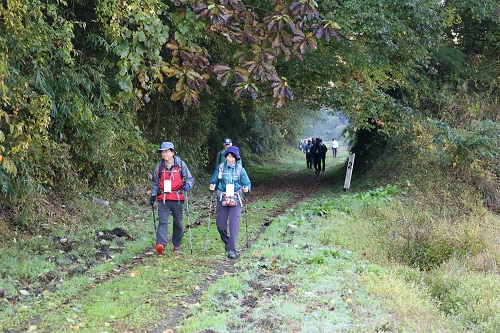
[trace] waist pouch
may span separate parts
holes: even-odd
[[[236,206],[237,204],[237,199],[236,195],[234,196],[227,196],[224,194],[222,195],[221,204],[224,206]]]
[[[233,196],[226,196],[225,192],[219,190],[217,191],[217,195],[220,199],[222,205],[225,206],[236,206],[238,202],[238,196],[242,195],[241,194],[241,188],[239,191],[235,192],[235,195]]]

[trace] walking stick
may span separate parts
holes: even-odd
[[[190,251],[192,255],[193,253],[192,234],[191,229],[190,221],[190,217],[189,208],[187,191],[183,194],[185,195],[186,209],[186,213],[188,221],[188,225],[190,242]]]
[[[247,243],[246,247],[248,248],[249,244],[248,246],[248,204],[246,204],[245,207],[245,228],[247,232]]]
[[[245,208],[244,206],[245,211],[245,215],[246,233],[246,246],[248,249],[249,245],[249,241],[248,226],[248,208],[246,200],[245,201]],[[248,193],[246,193],[245,198],[246,199],[248,195]]]
[[[208,250],[209,236],[210,226],[210,222],[212,210],[213,190],[212,192],[211,190],[210,202],[208,219],[207,226],[206,241],[205,254],[207,254]]]
[[[154,227],[155,231],[155,235],[157,231],[156,223],[155,214],[154,204],[150,207],[152,207],[153,219]]]

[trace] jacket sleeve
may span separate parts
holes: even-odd
[[[251,183],[247,173],[245,169],[243,168],[242,168],[240,177],[241,181],[241,185],[243,186],[247,186],[248,188],[248,193],[252,192],[251,191]]]
[[[190,185],[191,188],[193,188],[194,182],[194,178],[190,172],[185,162],[183,160],[182,163],[182,176],[185,183]]]
[[[158,191],[159,177],[158,173],[159,169],[160,163],[158,162],[155,167],[153,172],[152,179],[151,195],[158,195]]]

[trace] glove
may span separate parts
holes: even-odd
[[[188,183],[185,184],[183,189],[186,191],[189,191],[191,189],[191,185]]]
[[[149,200],[149,204],[153,207],[155,202],[156,202],[156,195],[152,195]]]

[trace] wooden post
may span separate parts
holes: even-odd
[[[353,167],[355,156],[354,152],[353,154],[349,156],[347,167],[346,175],[345,179],[344,186],[343,190],[346,191],[350,188],[351,177],[352,175]]]

